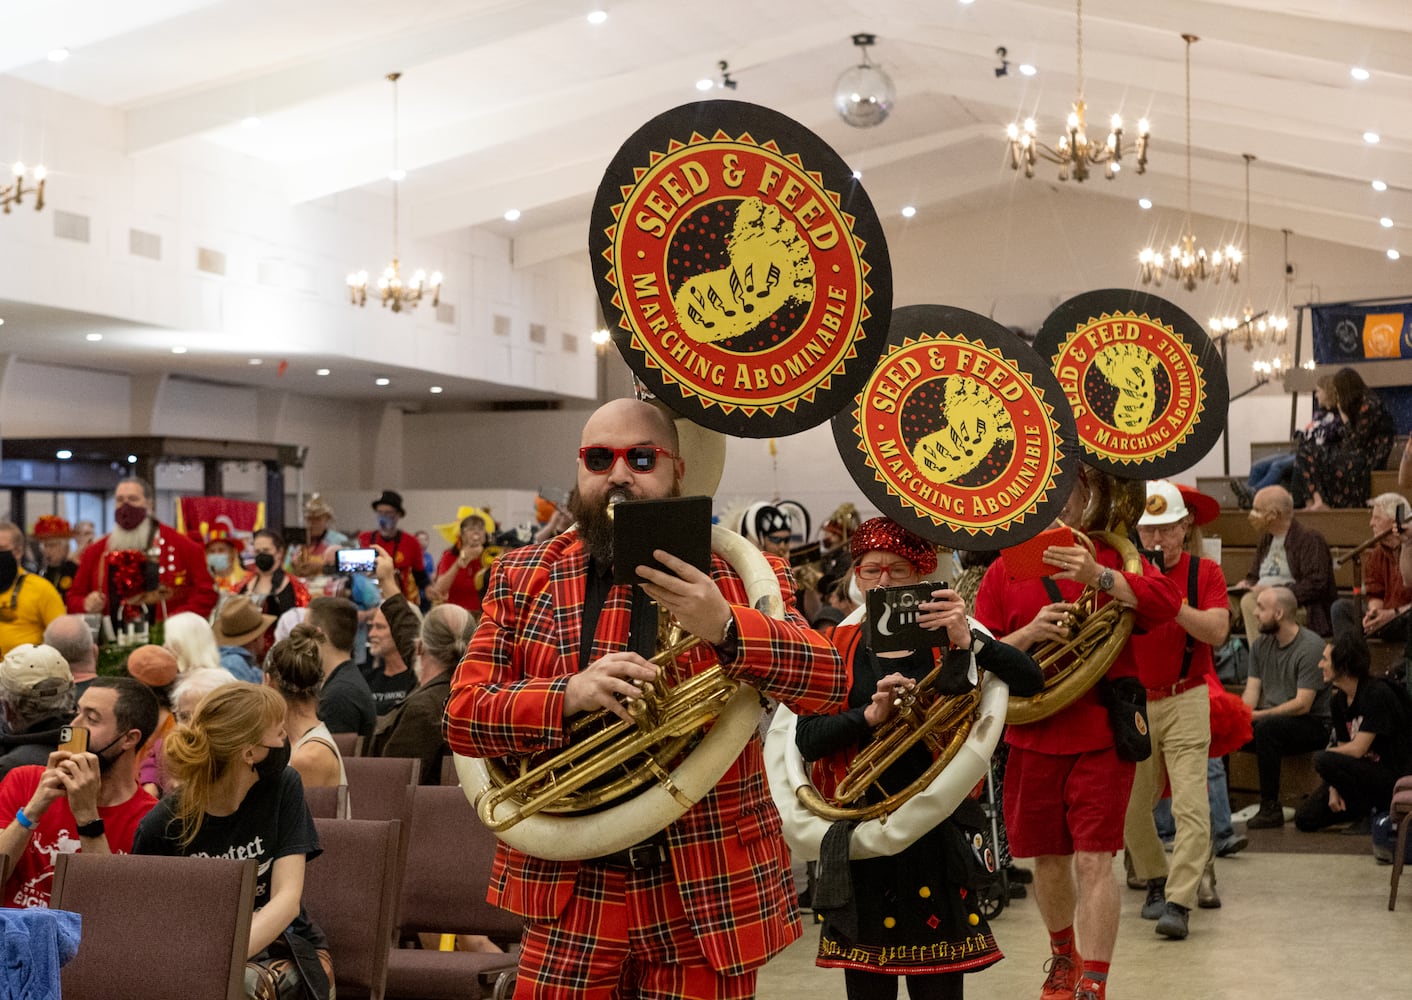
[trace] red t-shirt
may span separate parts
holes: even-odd
[[[466,609],[474,613],[482,612],[481,595],[475,584],[475,577],[482,563],[478,560],[465,568],[457,568],[456,574],[452,579],[448,594],[448,602]],[[455,566],[458,555],[454,549],[448,549],[443,554],[437,566],[437,578]]]
[[[29,842],[4,886],[0,905],[7,908],[48,907],[50,899],[55,856],[60,853],[79,853],[80,843],[77,826],[66,798],[60,797],[51,804],[29,833]],[[107,842],[112,853],[130,854],[137,826],[157,802],[151,795],[134,783],[134,794],[122,804],[98,808],[98,813],[104,824]],[[0,815],[15,823],[15,813],[29,803],[46,769],[42,765],[24,765],[11,770],[0,783]]]
[[[1133,636],[1129,644],[1134,653],[1139,667],[1138,675],[1144,686],[1154,689],[1168,687],[1178,682],[1187,638],[1187,630],[1173,621],[1152,626],[1143,634]],[[1204,611],[1216,608],[1229,609],[1229,599],[1223,574],[1219,566],[1211,560],[1198,559],[1197,608]],[[1195,679],[1214,672],[1213,649],[1205,642],[1195,642],[1187,679]],[[1188,603],[1189,568],[1192,557],[1184,552],[1176,565],[1163,574],[1179,588],[1184,606]]]
[[[1112,732],[1096,689],[1092,688],[1070,706],[1043,719],[1020,726],[1006,726],[1006,741],[1013,746],[1056,755],[1069,755],[1102,749],[1113,744]],[[976,596],[974,616],[999,639],[1030,623],[1041,608],[1052,601],[1041,579],[1017,580],[1005,571],[1004,560],[996,560],[987,570]],[[1136,627],[1149,628],[1175,617],[1183,594],[1154,567],[1144,559],[1141,574],[1123,572],[1138,599]],[[1139,673],[1130,642],[1124,646],[1106,676],[1135,676]],[[1122,560],[1114,549],[1098,541],[1096,562],[1119,571]],[[1075,581],[1055,581],[1065,601],[1074,601],[1083,590]]]
[[[400,530],[394,542],[375,532],[366,531],[359,534],[359,548],[371,548],[376,545],[388,551],[393,560],[395,569],[403,580],[403,595],[414,606],[420,606],[420,592],[414,577],[415,572],[424,571],[425,567],[422,548],[414,535]]]

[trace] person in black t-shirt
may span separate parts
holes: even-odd
[[[352,649],[358,625],[358,609],[349,599],[338,597],[320,597],[311,601],[306,622],[318,629],[321,636],[319,645],[324,681],[319,697],[318,715],[332,734],[354,733],[371,738],[378,715],[367,681],[352,661]]]
[[[1315,831],[1334,824],[1366,820],[1372,810],[1387,810],[1396,781],[1412,767],[1412,711],[1390,683],[1369,675],[1370,655],[1362,635],[1344,631],[1325,647],[1319,669],[1335,689],[1330,701],[1335,744],[1314,756],[1314,765],[1324,783],[1300,806],[1294,821],[1301,831]]]
[[[321,853],[316,830],[306,805],[299,774],[288,766],[290,751],[284,728],[285,703],[272,688],[237,683],[219,688],[200,702],[189,723],[170,732],[162,744],[168,772],[178,787],[143,819],[133,842],[133,854],[255,859],[259,864],[247,955],[246,994],[254,998],[300,997],[304,1000],[329,1000],[332,969],[326,937],[301,906],[305,863]]]

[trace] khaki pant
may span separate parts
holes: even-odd
[[[1206,783],[1208,753],[1210,741],[1210,698],[1208,686],[1203,683],[1183,693],[1147,703],[1153,750],[1151,758],[1138,764],[1126,814],[1124,837],[1138,878],[1145,880],[1167,877],[1166,899],[1189,908],[1195,907],[1199,881],[1211,851],[1210,814]],[[1170,864],[1156,830],[1152,812],[1169,778],[1176,836]]]

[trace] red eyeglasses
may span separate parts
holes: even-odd
[[[647,445],[641,445],[619,448],[598,445],[581,447],[579,453],[580,460],[588,471],[595,474],[607,474],[621,458],[634,473],[649,473],[655,470],[659,455],[664,455],[675,461],[679,456],[663,448]]]

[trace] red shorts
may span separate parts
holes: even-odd
[[[1007,834],[1012,855],[1026,858],[1047,855],[1070,855],[1077,852],[1114,853],[1122,849],[1126,809],[1136,766],[1119,758],[1113,747],[1072,755],[1055,755],[1011,746],[1005,772],[1003,802]]]
[[[747,1000],[755,995],[756,970],[733,976],[721,974],[710,966],[691,930],[669,864],[650,871],[624,871],[587,863],[580,866],[574,892],[562,914],[554,921],[528,921],[524,934],[514,1000],[607,1000],[627,996],[650,1000]]]

